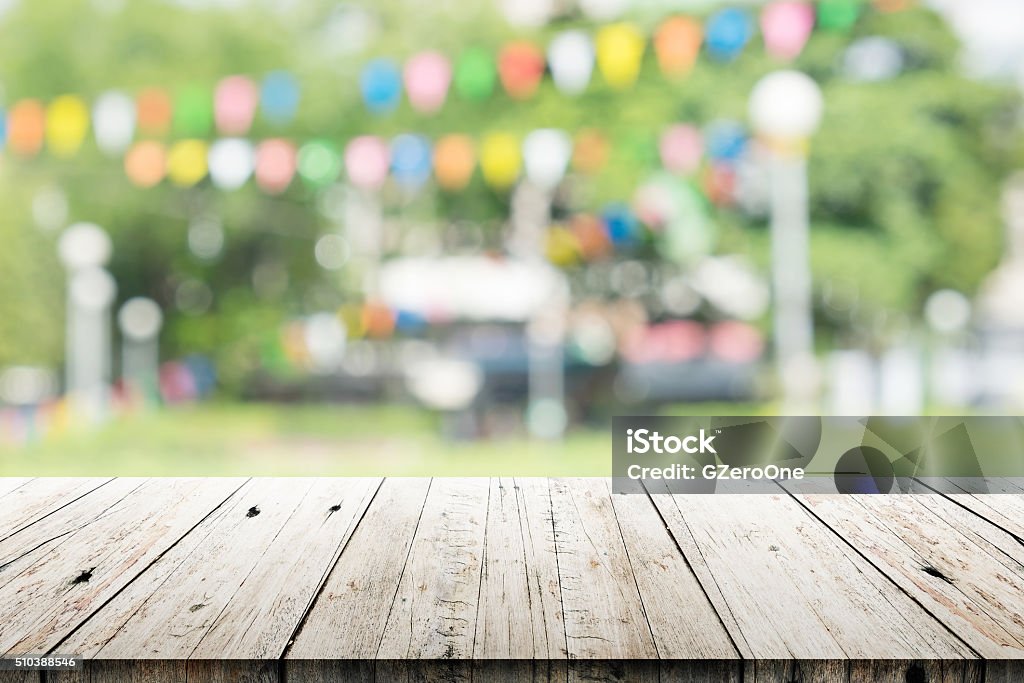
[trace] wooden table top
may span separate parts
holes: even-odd
[[[809,671],[824,671],[822,680],[877,680],[882,660],[892,661],[894,680],[967,680],[1001,680],[998,659],[1024,659],[1024,490],[1002,495],[829,496],[780,493],[773,495],[611,495],[608,479],[232,478],[0,479],[0,653],[71,653],[98,660],[154,660],[176,672],[209,660],[235,660],[260,672],[251,680],[338,680],[326,659],[379,672],[376,664],[428,660],[453,666],[477,662],[454,676],[468,680],[489,660],[533,661],[527,680],[567,680],[589,665],[619,661],[667,680],[664,667],[699,661],[721,673],[705,680],[816,680]]]

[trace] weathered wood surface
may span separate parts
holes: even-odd
[[[798,498],[813,515],[833,530],[904,591],[916,597],[923,606],[963,638],[972,649],[983,657],[996,659],[1024,657],[1024,573],[1024,547],[1005,544],[1006,550],[1000,550],[975,529],[955,526],[956,505],[941,496],[872,496],[868,495],[834,496],[808,495]],[[1005,532],[989,524],[987,537],[1006,536]]]
[[[380,480],[350,479],[258,479],[249,481],[195,537],[203,539],[196,545],[189,543],[161,558],[146,576],[116,597],[103,611],[103,618],[88,621],[62,646],[69,651],[97,658],[133,658],[139,653],[155,658],[252,659],[280,657],[298,621],[306,612],[377,487]]]
[[[10,512],[4,515],[0,531],[0,539],[6,538],[27,526],[58,510],[99,487],[109,482],[111,478],[87,478],[74,480],[72,484],[63,479],[39,478],[31,480],[11,480],[8,484],[0,485],[0,504]]]
[[[130,492],[109,505],[90,511],[92,522],[82,525],[73,517],[65,520],[66,530],[43,540],[43,547],[31,551],[29,561],[19,562],[19,547],[31,547],[40,540],[31,525],[0,542],[0,582],[0,654],[50,652],[79,625],[137,577],[237,490],[241,482],[229,479],[159,479],[138,483],[129,481]],[[43,519],[44,524],[72,508],[73,504]],[[91,495],[78,499],[87,502]]]
[[[738,495],[734,496],[612,495],[608,479],[486,479],[0,479],[0,653],[73,653],[92,658],[80,672],[44,673],[0,672],[0,681],[51,681],[580,681],[1024,681],[1024,493],[910,496]]]
[[[727,626],[736,629],[733,636],[745,656],[768,659],[856,659],[867,658],[908,659],[923,658],[954,659],[974,657],[973,653],[957,636],[840,539],[785,493],[774,495],[696,496],[653,494],[653,498],[675,539],[687,539],[683,551],[717,587],[712,599],[719,614],[729,614]]]

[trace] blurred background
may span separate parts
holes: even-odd
[[[838,0],[717,3],[712,0],[474,0],[331,2],[316,0],[0,0],[0,474],[608,474],[610,417],[619,414],[818,414],[1019,413],[1024,402],[1024,51],[1024,6],[1014,0]]]

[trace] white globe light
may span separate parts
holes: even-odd
[[[93,113],[93,126],[97,146],[106,154],[113,156],[124,152],[130,145],[134,136],[136,121],[136,106],[131,97],[124,93],[117,91],[111,91],[101,95],[95,103]]]
[[[595,54],[591,39],[583,31],[571,30],[562,33],[555,37],[548,48],[548,61],[554,83],[559,90],[568,95],[576,95],[581,93],[587,88],[593,72]]]
[[[605,21],[617,18],[622,15],[629,5],[629,0],[579,0],[579,5],[585,15],[590,19],[597,21]]]
[[[523,156],[526,175],[529,181],[544,190],[552,190],[560,183],[564,176],[572,153],[572,140],[564,131],[552,129],[539,129],[527,134],[523,144]]]
[[[952,334],[965,328],[970,321],[971,313],[971,305],[966,296],[956,290],[944,289],[931,294],[925,303],[925,316],[928,323],[935,331],[946,334]]]
[[[110,273],[101,268],[96,267],[79,270],[71,279],[71,296],[76,305],[84,309],[99,311],[110,305],[116,295],[116,284]]]
[[[418,362],[407,369],[405,377],[407,388],[414,397],[430,408],[438,410],[460,410],[468,407],[479,392],[483,384],[483,373],[479,366],[471,362],[454,359],[439,358]]]
[[[548,22],[554,10],[554,2],[550,0],[500,0],[501,10],[509,24],[516,26],[533,27],[542,26]]]
[[[58,186],[47,186],[39,190],[32,199],[32,214],[37,226],[48,232],[54,231],[66,225],[69,209],[66,195]]]
[[[304,335],[306,346],[314,371],[320,373],[331,373],[340,367],[345,354],[345,350],[347,335],[346,329],[336,314],[328,312],[322,312],[311,315],[305,325]]]
[[[247,140],[236,138],[226,138],[214,142],[208,154],[208,162],[209,172],[214,185],[223,190],[236,190],[247,182],[254,169],[254,151],[252,143]]]
[[[809,137],[818,129],[824,110],[824,101],[820,88],[815,81],[799,71],[784,70],[771,73],[764,77],[755,85],[749,100],[749,116],[756,130],[765,135],[782,140],[799,140]]]
[[[142,297],[134,297],[125,302],[118,313],[118,320],[119,326],[124,336],[134,340],[145,340],[156,336],[161,328],[163,321],[162,311],[157,303],[150,299]]]
[[[65,230],[58,242],[58,256],[68,270],[79,270],[91,268],[99,268],[108,262],[112,252],[111,240],[105,231],[97,225],[90,223],[76,223]]]
[[[845,52],[842,59],[842,67],[844,74],[848,79],[858,82],[879,82],[891,79],[899,75],[903,71],[905,60],[902,49],[896,42],[890,39],[876,36],[863,38],[853,43]]]

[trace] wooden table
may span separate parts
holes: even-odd
[[[79,654],[90,660],[80,673],[0,673],[3,681],[197,681],[476,680],[895,681],[1024,681],[1024,603],[1024,491],[1015,488],[1007,495],[831,496],[815,495],[612,495],[605,479],[412,479],[264,478],[118,479],[0,479],[0,652]]]

